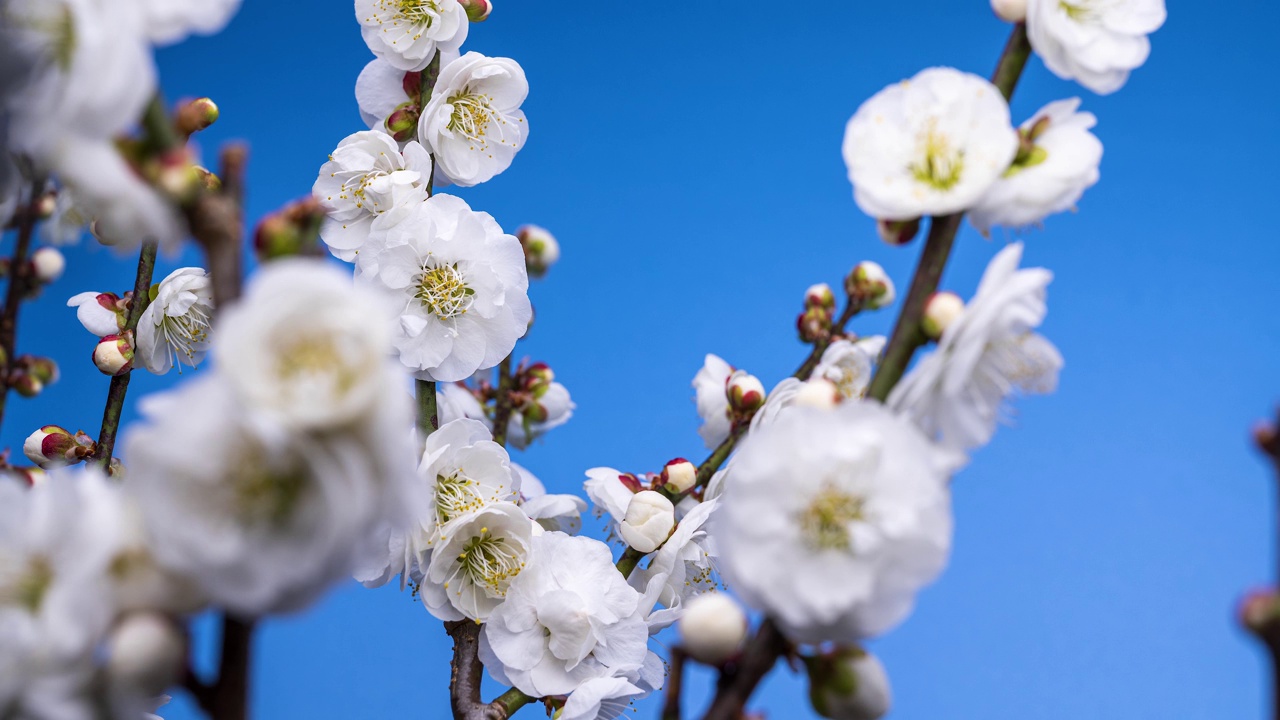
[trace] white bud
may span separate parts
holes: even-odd
[[[34,252],[31,257],[31,261],[35,276],[42,284],[49,284],[59,279],[65,270],[66,262],[63,253],[54,247],[42,247]]]
[[[814,307],[833,308],[835,304],[835,297],[832,289],[827,283],[821,283],[810,286],[806,291],[804,303],[806,307]]]
[[[526,259],[526,264],[530,275],[534,277],[542,277],[560,259],[560,247],[555,237],[544,228],[534,225],[525,225],[518,229],[516,235],[522,246]]]
[[[741,413],[751,413],[763,406],[766,396],[764,387],[760,380],[754,376],[744,371],[738,370],[731,375],[726,387],[726,394],[732,409]]]
[[[55,425],[48,425],[40,428],[27,437],[23,445],[24,455],[32,462],[42,467],[52,465],[64,465],[69,463],[68,452],[74,449],[78,444],[74,436],[65,429]]]
[[[746,638],[748,629],[747,617],[739,604],[725,594],[717,591],[698,595],[687,603],[678,625],[683,647],[690,657],[705,664],[716,666],[721,665],[739,652]]]
[[[813,407],[823,409],[832,409],[840,402],[841,398],[838,387],[830,381],[824,378],[813,378],[801,384],[793,399],[793,403],[798,406]]]
[[[93,353],[93,360],[98,369],[105,374],[113,376],[121,375],[130,371],[134,353],[132,345],[124,337],[117,335],[108,335],[100,340]]]
[[[654,552],[667,540],[675,526],[674,506],[670,500],[660,493],[649,489],[638,493],[632,497],[620,528],[620,533],[624,541],[631,547],[643,553]]]
[[[846,280],[846,290],[849,295],[857,299],[868,309],[878,309],[892,304],[896,297],[895,287],[892,280],[879,264],[871,261],[864,261],[856,265]]]
[[[678,458],[667,463],[661,477],[665,487],[671,492],[679,494],[685,493],[693,487],[696,482],[697,474],[697,468],[689,461],[682,458]]]
[[[965,305],[962,299],[954,293],[946,291],[933,294],[927,301],[921,323],[921,329],[927,337],[933,340],[938,340],[958,317],[964,312]]]
[[[804,658],[810,681],[810,700],[816,712],[823,717],[833,720],[877,720],[887,714],[891,706],[891,691],[884,665],[874,656],[857,647],[840,648],[817,657]]]
[[[1003,20],[1010,23],[1016,23],[1025,21],[1027,16],[1027,0],[992,0],[991,5],[993,10],[998,17]]]
[[[113,681],[127,685],[148,695],[159,694],[177,679],[185,661],[186,654],[185,641],[176,624],[170,619],[158,613],[141,612],[128,615],[118,624],[108,639],[107,673]]]

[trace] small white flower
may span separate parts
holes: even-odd
[[[735,369],[717,355],[709,354],[705,356],[704,365],[695,376],[691,385],[695,390],[697,411],[703,423],[698,431],[707,449],[714,449],[727,439],[731,429],[731,421],[726,386]]]
[[[597,540],[550,531],[533,538],[533,561],[509,584],[505,601],[492,610],[481,634],[480,657],[494,679],[536,697],[571,693],[590,679],[623,676],[640,670],[646,664],[649,633],[640,594],[630,587],[615,567],[608,547]]]
[[[1017,151],[1017,135],[1011,125],[1008,105],[997,88],[985,79],[950,68],[930,68],[910,79],[887,87],[863,104],[847,125],[843,150],[858,206],[867,214],[879,220],[908,220],[927,215],[943,215],[965,210],[974,205],[1008,166]]]
[[[419,140],[430,149],[437,161],[440,173],[459,186],[472,186],[485,182],[507,169],[527,139],[528,128],[525,116],[520,107],[528,95],[528,85],[523,69],[513,60],[505,58],[490,58],[475,52],[468,52],[442,68],[431,98],[422,111],[419,122]]]
[[[872,336],[855,341],[839,340],[831,344],[823,354],[813,373],[814,378],[826,379],[836,386],[842,399],[847,400],[855,400],[864,397],[872,376],[874,366],[884,348],[886,340],[883,336]]]
[[[68,300],[67,306],[77,308],[77,318],[85,328],[95,336],[102,337],[119,333],[124,329],[125,319],[119,302],[120,298],[112,293],[85,292],[76,295]]]
[[[391,349],[390,331],[378,318],[385,316],[387,306],[381,297],[353,284],[349,276],[333,265],[314,259],[292,259],[273,262],[254,275],[241,301],[221,313],[213,352],[230,385],[250,410],[268,415],[271,420],[292,428],[325,429],[367,422],[370,416],[385,413],[379,404],[387,393],[402,394],[399,384],[402,376],[394,362],[386,359]]]
[[[1012,165],[973,209],[969,216],[974,225],[986,234],[995,225],[1017,228],[1038,223],[1050,215],[1073,208],[1087,189],[1098,182],[1103,149],[1102,143],[1089,130],[1097,124],[1094,114],[1077,112],[1081,100],[1074,98],[1048,104],[1020,127],[1024,143]]]
[[[769,614],[796,642],[851,641],[885,632],[909,614],[916,591],[936,578],[949,554],[952,522],[947,481],[960,458],[935,449],[913,425],[871,402],[850,401],[833,410],[792,408],[766,429],[750,436],[732,465],[732,490],[722,495],[712,528],[727,582],[748,604]]]
[[[740,605],[724,593],[712,592],[700,596],[689,602],[679,622],[679,631],[683,648],[694,659],[706,664],[720,665],[739,652],[747,636],[748,624],[746,615]]]
[[[370,549],[379,528],[402,524],[417,505],[409,434],[403,430],[411,418],[408,397],[398,389],[372,401],[378,411],[352,427],[303,433],[272,422],[270,416],[250,412],[239,403],[239,392],[218,375],[209,375],[168,394],[149,396],[141,407],[147,422],[129,429],[124,442],[130,462],[126,483],[143,511],[156,560],[171,571],[193,578],[212,602],[240,615],[253,616],[300,608],[310,603],[335,582],[350,575]]]
[[[146,32],[151,41],[159,45],[166,45],[178,42],[193,34],[212,35],[222,30],[239,9],[242,0],[141,0],[140,4],[144,11]]]
[[[643,689],[624,677],[606,677],[587,680],[570,693],[562,709],[556,716],[556,720],[616,720],[632,709],[634,701],[645,697],[653,691]]]
[[[671,535],[652,557],[647,567],[634,570],[628,582],[639,591],[645,591],[655,579],[660,579],[663,587],[655,600],[670,610],[679,611],[686,600],[716,589],[717,585],[715,563],[717,556],[715,546],[708,532],[710,520],[720,501],[713,499],[698,504],[683,517]]]
[[[212,287],[207,272],[201,268],[192,267],[177,269],[157,285],[155,296],[140,317],[137,333],[137,350],[143,366],[152,373],[163,375],[176,365],[197,366],[208,349],[213,308]]]
[[[632,496],[619,528],[619,533],[624,541],[631,547],[643,553],[653,552],[665,542],[675,526],[675,509],[673,503],[662,494],[651,490],[645,490]]]
[[[1014,243],[999,252],[991,261],[972,300],[942,335],[936,351],[924,358],[891,392],[887,406],[911,418],[931,437],[937,437],[944,446],[964,451],[986,444],[993,434],[1005,399],[1016,390],[1026,393],[1052,393],[1064,360],[1051,342],[1034,332],[1046,315],[1045,290],[1053,275],[1043,268],[1017,269],[1022,255],[1022,243]]]
[[[1119,89],[1127,82],[1130,72],[1143,64],[1151,52],[1148,35],[1159,29],[1166,19],[1165,0],[1028,0],[1026,21],[1028,37],[1033,48],[1051,72],[1064,79],[1074,79],[1098,94],[1109,94]]]
[[[400,305],[393,341],[402,363],[419,379],[446,382],[460,381],[483,369],[493,368],[513,350],[517,339],[526,333],[532,312],[527,292],[528,280],[519,243],[513,236],[506,235],[490,215],[473,211],[461,199],[447,195],[438,195],[414,207],[411,216],[388,231],[384,248],[377,254],[377,279],[363,278],[394,292]]]
[[[612,532],[619,537],[618,529],[625,517],[632,498],[643,489],[635,476],[605,467],[588,469],[586,473],[588,479],[584,483],[584,490],[599,512],[607,513],[610,517]]]
[[[535,524],[513,503],[501,502],[463,516],[440,528],[439,542],[431,558],[418,593],[424,605],[435,617],[445,620],[471,619],[483,622],[504,600],[512,583],[527,566]]]
[[[413,204],[424,202],[427,197],[425,187],[431,178],[432,162],[428,152],[417,142],[409,142],[402,151],[393,138],[381,131],[362,131],[350,135],[341,142],[321,169],[313,188],[313,195],[328,211],[321,228],[320,236],[334,255],[351,262],[367,244],[376,222],[393,223],[409,212]]]
[[[355,11],[365,42],[374,54],[404,71],[421,71],[427,67],[438,51],[457,50],[467,38],[469,21],[464,8],[455,0],[355,0]]]

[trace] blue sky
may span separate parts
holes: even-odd
[[[1052,76],[1033,59],[1012,106],[1017,121],[1053,99],[1081,95],[1106,147],[1101,182],[1069,213],[1026,235],[1026,262],[1054,270],[1046,332],[1067,360],[1058,394],[1019,403],[1016,417],[955,481],[956,540],[952,565],[904,626],[873,644],[893,679],[898,720],[979,717],[989,720],[1262,717],[1265,699],[1263,656],[1232,622],[1233,604],[1245,588],[1270,579],[1274,485],[1247,441],[1250,424],[1280,400],[1280,317],[1274,272],[1280,259],[1272,218],[1280,107],[1273,36],[1280,10],[1262,1],[1174,2],[1150,60],[1120,93],[1102,98]],[[573,421],[518,458],[556,491],[579,491],[583,469],[599,465],[650,472],[674,456],[703,457],[688,383],[708,351],[773,382],[791,372],[805,354],[792,329],[803,291],[814,281],[836,283],[857,260],[875,259],[905,286],[920,247],[886,248],[854,205],[839,151],[844,124],[860,103],[881,87],[935,64],[989,74],[1008,31],[980,0],[901,3],[744,3],[731,13],[710,4],[504,2],[487,23],[473,27],[468,48],[518,59],[530,77],[530,141],[508,173],[461,195],[509,229],[533,221],[558,234],[565,258],[532,292],[539,322],[521,351],[551,364],[580,406]],[[167,94],[213,96],[224,120],[200,139],[208,155],[229,137],[251,141],[249,212],[253,218],[307,192],[331,147],[361,126],[351,89],[369,57],[348,2],[309,3],[306,9],[250,0],[226,33],[159,53]],[[258,638],[254,709],[258,717],[445,717],[448,641],[439,624],[405,594],[351,584],[304,613],[267,622]],[[13,400],[0,439],[13,447],[41,423],[96,431],[107,383],[87,362],[93,342],[61,300],[84,289],[123,291],[132,281],[132,260],[86,245],[69,252],[69,273],[23,316],[20,350],[54,355],[64,376],[40,401]],[[966,296],[1005,236],[987,240],[966,227],[943,285]],[[802,682],[780,669],[757,699],[775,717],[801,717]],[[887,331],[895,309],[857,320],[860,334]],[[138,376],[134,397],[177,380]],[[690,708],[711,682],[704,672],[693,683]],[[165,716],[196,717],[180,697]]]

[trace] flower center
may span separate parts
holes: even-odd
[[[918,160],[908,166],[915,180],[940,191],[947,191],[959,182],[964,164],[964,150],[954,148],[949,138],[937,129],[937,119],[931,119],[918,139]]]
[[[308,478],[301,468],[292,468],[284,472],[273,472],[269,470],[258,452],[252,452],[241,464],[240,471],[233,474],[233,490],[239,517],[246,525],[264,523],[274,526],[279,526],[289,519],[308,484]]]
[[[482,508],[487,504],[479,483],[458,471],[448,476],[438,475],[435,491],[436,514],[438,524],[442,526],[463,515]]]
[[[277,374],[281,380],[293,381],[303,377],[331,377],[336,391],[342,395],[357,383],[357,373],[342,360],[333,337],[329,335],[307,335],[292,342],[279,353],[277,363]]]
[[[497,126],[498,135],[497,142],[502,145],[506,139],[502,126],[507,124],[506,118],[494,108],[492,96],[472,91],[469,87],[464,87],[461,91],[448,97],[447,101],[453,110],[447,127],[450,131],[460,134],[475,143],[470,150],[486,151],[489,140],[488,135],[494,125]]]
[[[1103,12],[1105,3],[1098,0],[1059,0],[1059,6],[1070,19],[1080,23],[1093,23],[1099,21]]]
[[[464,278],[456,263],[431,266],[424,264],[421,272],[417,279],[417,289],[414,296],[433,314],[442,320],[449,320],[465,314],[474,302],[475,291],[466,285]]]
[[[843,492],[829,485],[816,495],[808,507],[799,514],[802,537],[811,548],[817,550],[851,550],[850,524],[863,518],[864,499]]]
[[[389,24],[398,28],[402,23],[410,26],[414,34],[412,39],[416,40],[422,37],[422,30],[429,29],[440,14],[438,0],[379,0],[373,14],[366,21],[382,25]]]
[[[47,559],[41,556],[35,556],[29,560],[23,571],[6,586],[0,588],[0,602],[16,605],[33,614],[38,613],[49,588],[52,584],[54,577],[53,569]]]
[[[195,353],[204,351],[204,345],[208,342],[211,323],[211,318],[204,308],[198,303],[192,305],[187,312],[179,316],[163,315],[158,330],[168,349],[168,353],[173,364],[178,366],[181,373],[181,360],[185,357],[188,365],[195,366]]]
[[[387,209],[381,207],[381,197],[375,193],[371,198],[368,188],[376,181],[390,175],[382,169],[376,169],[368,172],[352,171],[345,171],[333,174],[347,176],[342,183],[339,199],[353,201],[358,209],[362,209],[371,214],[380,214]]]
[[[492,596],[504,597],[512,579],[522,571],[525,565],[519,553],[503,538],[493,536],[487,528],[482,528],[480,534],[467,542],[459,556],[459,563],[464,573],[476,584],[481,586]]]
[[[1048,343],[1031,331],[988,344],[984,354],[995,369],[998,384],[1015,386],[1024,392],[1046,392],[1050,390],[1058,360]]]

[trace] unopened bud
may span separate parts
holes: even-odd
[[[182,633],[173,620],[161,614],[152,612],[141,612],[128,615],[117,625],[108,640],[106,672],[114,682],[152,696],[160,693],[178,679],[186,658],[186,644]]]
[[[1027,16],[1027,0],[991,0],[991,6],[998,18],[1010,23],[1017,23],[1025,21]]]
[[[880,237],[885,243],[894,246],[905,245],[915,238],[920,228],[920,218],[908,220],[877,220],[877,230]]]
[[[31,398],[36,397],[43,391],[45,384],[41,380],[22,369],[16,369],[10,376],[8,380],[10,387],[22,397]]]
[[[765,400],[765,390],[760,380],[754,376],[738,369],[730,377],[726,386],[726,394],[731,408],[740,414],[747,415],[753,413],[763,405]]]
[[[631,547],[643,553],[654,552],[667,540],[675,526],[674,506],[670,500],[660,493],[650,490],[644,490],[634,495],[629,503],[624,519],[619,528],[623,540]]]
[[[526,378],[525,383],[526,389],[531,389],[537,385],[547,385],[554,381],[555,377],[554,371],[545,363],[540,362],[529,366],[524,372]]]
[[[678,626],[683,648],[688,655],[699,662],[718,667],[739,654],[747,635],[748,624],[746,615],[740,605],[724,593],[708,592],[691,599],[686,605]]]
[[[397,142],[406,142],[416,137],[420,113],[420,108],[416,102],[407,102],[398,106],[387,118],[384,123],[387,130]]]
[[[208,128],[218,120],[220,115],[217,105],[209,97],[204,97],[186,101],[179,105],[175,114],[175,130],[184,137],[188,137],[193,134]]]
[[[659,486],[675,494],[682,494],[693,488],[697,478],[697,468],[689,461],[683,458],[677,458],[668,462],[661,473]]]
[[[204,180],[197,168],[191,161],[189,154],[184,150],[178,150],[162,155],[153,171],[155,184],[170,197],[179,201],[186,201],[191,199],[203,188]]]
[[[806,308],[816,307],[828,309],[833,309],[835,305],[835,296],[830,286],[824,283],[820,283],[811,286],[806,290],[804,303]]]
[[[802,342],[811,343],[827,338],[830,334],[833,320],[833,309],[819,306],[809,306],[797,317],[797,331]]]
[[[834,720],[876,720],[888,713],[891,705],[891,694],[887,674],[882,664],[876,657],[857,647],[838,647],[832,651],[816,656],[804,658],[810,685],[810,700],[814,709],[820,716]]]
[[[492,3],[488,0],[458,0],[464,8],[468,17],[471,22],[482,22],[488,18],[492,9]]]
[[[814,407],[824,409],[834,408],[842,399],[838,388],[834,383],[824,378],[813,378],[801,384],[793,399],[793,403],[798,406]]]
[[[79,445],[75,437],[68,431],[60,426],[49,425],[40,428],[27,437],[23,445],[24,455],[32,462],[42,467],[64,465],[75,461],[75,450]]]
[[[33,253],[30,260],[34,276],[41,284],[48,284],[60,279],[66,267],[65,257],[61,251],[53,247],[42,247]]]
[[[57,196],[55,192],[46,192],[39,197],[35,204],[35,212],[38,219],[45,220],[51,218],[57,209]]]
[[[112,376],[118,376],[129,373],[134,355],[134,350],[131,342],[125,337],[121,335],[108,335],[100,340],[93,353],[93,360],[98,369],[105,374]]]
[[[264,217],[260,222],[255,232],[254,241],[255,250],[260,260],[268,260],[298,255],[312,254],[318,251],[316,240],[325,214],[323,207],[312,197],[287,204],[279,210]]]
[[[203,166],[195,165],[193,169],[198,178],[200,187],[204,191],[210,193],[215,193],[221,190],[222,184],[221,179],[215,174]]]
[[[544,276],[547,272],[558,260],[560,256],[560,246],[554,236],[544,228],[534,225],[524,225],[517,230],[516,236],[520,242],[524,252],[529,275],[536,278]]]
[[[637,476],[631,473],[619,473],[619,481],[628,489],[634,493],[638,493],[644,490],[644,485]]]
[[[15,364],[21,367],[28,373],[45,385],[51,384],[57,381],[60,375],[57,363],[51,358],[28,355],[18,357]]]
[[[923,317],[921,321],[921,328],[927,338],[933,340],[939,340],[953,322],[962,314],[965,308],[963,300],[957,294],[947,291],[934,293],[926,302]]]
[[[892,304],[896,297],[895,286],[881,265],[875,262],[863,261],[854,267],[845,282],[845,288],[848,295],[861,303],[863,307],[870,309],[878,309]]]

